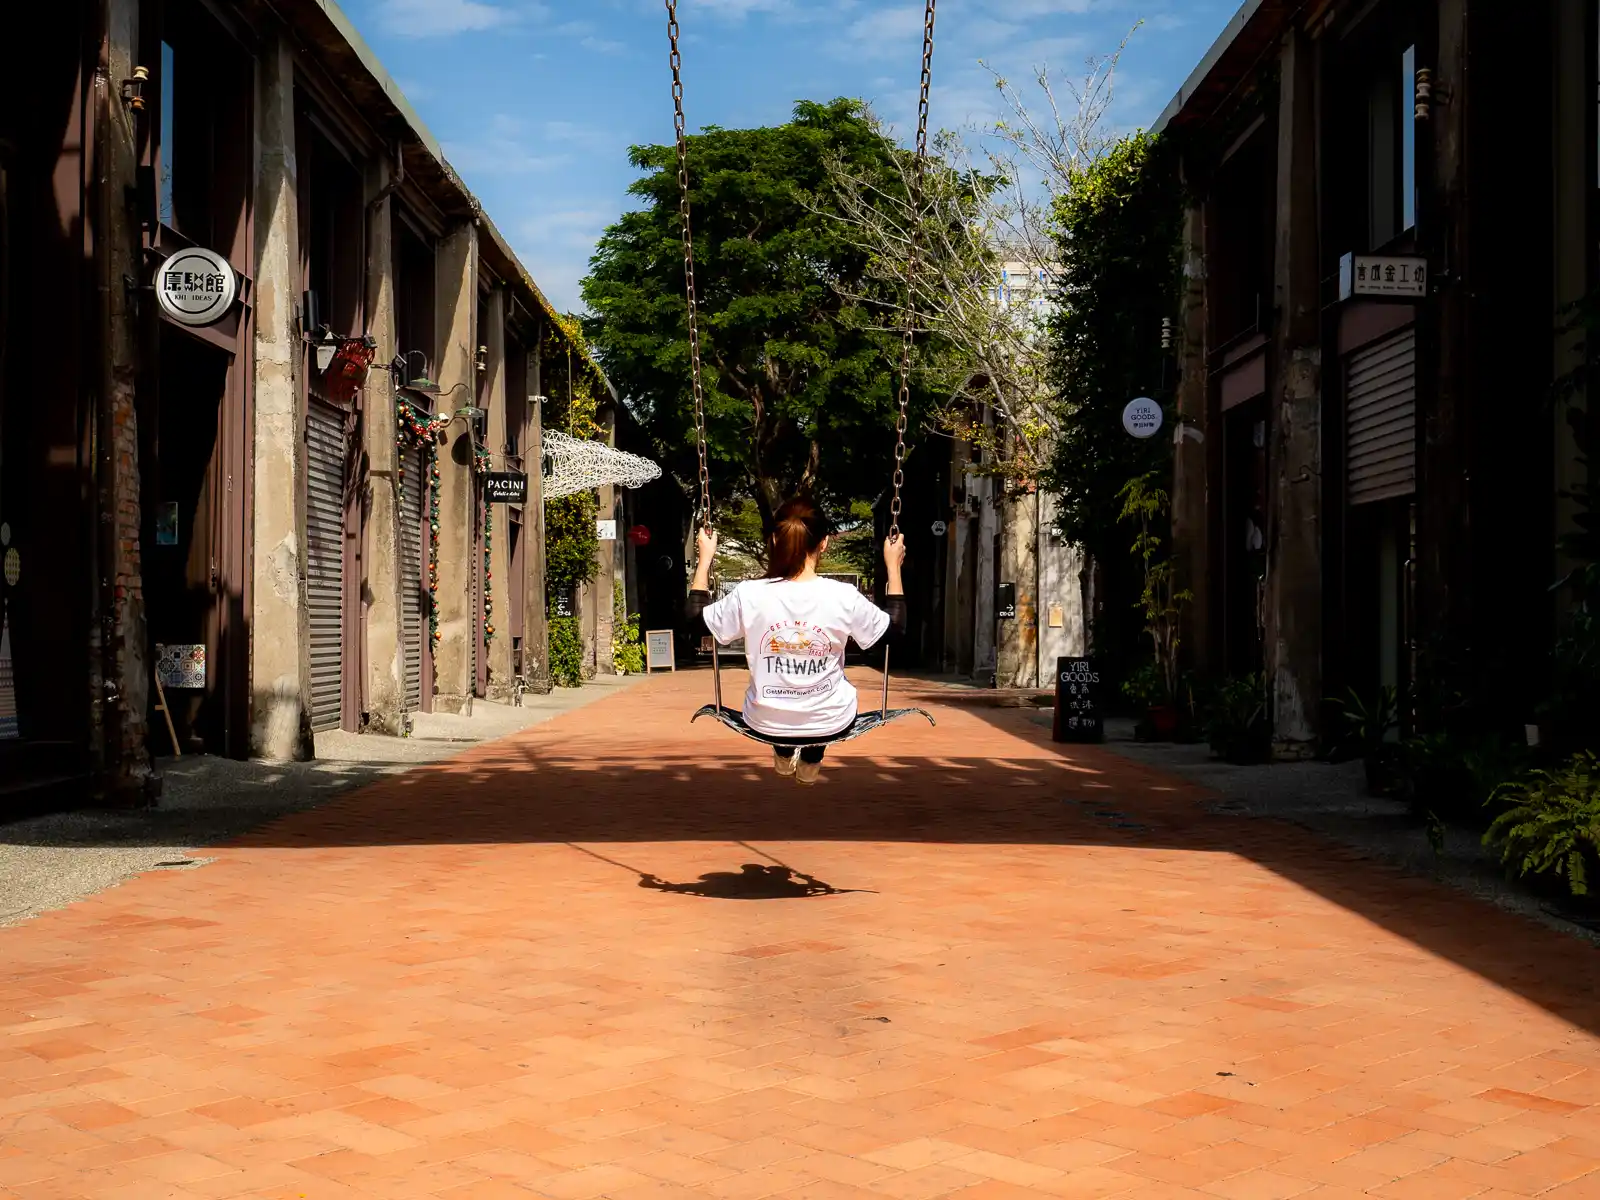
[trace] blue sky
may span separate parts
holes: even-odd
[[[344,0],[344,6],[553,303],[568,311],[579,307],[579,282],[600,231],[628,204],[629,145],[672,140],[672,119],[664,8],[658,0]],[[920,61],[922,5],[876,0],[680,0],[687,119],[691,130],[707,124],[738,127],[782,122],[797,99],[865,98],[900,132],[913,118]],[[1069,77],[1080,73],[1085,57],[1112,51],[1138,20],[1144,20],[1122,60],[1114,120],[1127,128],[1151,124],[1236,9],[1238,0],[1010,0],[990,7],[973,0],[942,0],[938,12],[932,115],[935,125],[955,130],[999,116],[998,98],[980,61],[1021,83],[1038,64]]]

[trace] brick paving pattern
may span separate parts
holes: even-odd
[[[772,779],[759,748],[712,725],[685,726],[707,677],[661,676],[597,706],[259,830],[198,871],[154,873],[0,935],[0,1198],[349,1197],[896,1200],[1110,1197],[1276,1200],[1287,1197],[1600,1197],[1600,974],[1594,949],[1424,882],[1385,871],[1288,826],[1208,814],[1196,789],[1092,748],[1055,748],[1024,717],[932,690],[940,727],[904,724],[836,752],[817,788]]]

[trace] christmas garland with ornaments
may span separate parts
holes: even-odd
[[[430,645],[436,647],[442,635],[439,630],[438,603],[440,526],[440,474],[437,459],[438,439],[450,421],[449,416],[434,417],[423,412],[406,400],[396,403],[397,426],[396,430],[398,497],[403,512],[405,489],[405,453],[413,448],[424,451],[425,470],[428,482],[427,503],[429,539],[428,590],[428,626]]]

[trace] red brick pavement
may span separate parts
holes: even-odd
[[[267,827],[197,871],[152,874],[0,935],[0,1198],[350,1197],[895,1200],[1109,1197],[1275,1200],[1284,1197],[1600,1197],[1600,975],[1594,950],[1431,885],[1386,872],[1285,825],[1206,814],[1195,789],[1093,749],[1058,750],[1021,714],[941,703],[937,730],[905,724],[836,752],[821,786],[807,790],[768,775],[757,748],[714,726],[685,727],[706,677],[662,677],[564,719]],[[780,861],[840,891],[759,901],[638,886],[641,872],[670,885]]]

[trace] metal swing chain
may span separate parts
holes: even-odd
[[[936,0],[927,0],[925,10],[923,51],[921,69],[916,146],[912,184],[912,224],[906,273],[906,298],[894,457],[893,488],[890,510],[890,537],[898,536],[900,531],[898,523],[902,508],[901,494],[904,482],[905,434],[907,429],[911,366],[915,331],[914,281],[918,271],[921,246],[922,189],[927,152],[927,137]]]
[[[695,284],[683,95],[676,0],[665,0],[668,22],[671,67],[680,196],[680,216],[684,258],[688,334],[691,354],[691,370],[697,441],[700,506],[696,528],[710,528],[711,506],[704,404],[697,322],[697,302]]]

